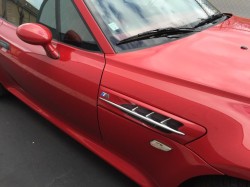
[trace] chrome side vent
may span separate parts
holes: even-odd
[[[146,124],[159,130],[168,133],[175,133],[181,135],[186,135],[184,133],[179,131],[178,128],[182,126],[183,126],[183,124],[177,121],[152,111],[139,106],[134,105],[126,104],[119,105],[110,101],[100,97],[100,99],[121,110],[128,115],[129,115],[134,118],[141,121]]]
[[[144,116],[145,117],[154,120],[154,121],[166,126],[167,126],[177,131],[183,124],[175,120],[163,115],[157,113],[147,109],[133,105],[126,104],[122,104],[121,106],[126,108],[132,110],[132,111]],[[146,121],[140,118],[136,117],[136,119],[141,121],[146,124],[152,127],[156,128],[156,129],[166,133],[171,133],[172,131],[166,129],[151,123],[151,122]],[[126,114],[128,115],[135,118],[134,115],[127,113]]]

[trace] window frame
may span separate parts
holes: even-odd
[[[55,8],[56,22],[56,33],[57,37],[55,38],[53,38],[53,40],[59,43],[61,43],[69,46],[72,47],[86,51],[96,53],[104,53],[97,40],[93,34],[85,20],[81,14],[79,10],[74,1],[75,0],[70,0],[81,19],[83,23],[86,27],[88,31],[91,35],[95,41],[97,46],[99,49],[99,51],[95,51],[80,47],[75,46],[64,42],[62,41],[60,36],[61,26],[60,8],[60,0],[55,0],[55,4],[56,10]],[[44,0],[40,8],[39,13],[37,17],[37,23],[44,25],[45,24],[40,23],[39,20],[41,16],[42,10],[43,12],[44,7],[48,0]]]

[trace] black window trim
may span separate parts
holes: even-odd
[[[60,41],[61,37],[60,39],[61,24],[60,11],[60,0],[59,1],[57,0],[56,0],[55,4],[57,5],[55,5],[56,9],[55,12],[56,10],[56,26],[57,40]]]

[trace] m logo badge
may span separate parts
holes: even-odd
[[[109,99],[110,95],[104,92],[102,92],[101,95],[102,96],[108,99]]]

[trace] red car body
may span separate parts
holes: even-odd
[[[240,48],[244,46],[250,46],[250,20],[234,16],[220,24],[185,38],[161,45],[131,52],[116,54],[112,48],[83,1],[74,1],[104,53],[94,53],[75,48],[56,41],[52,42],[53,46],[60,52],[61,56],[56,60],[49,58],[42,47],[28,44],[19,39],[16,33],[16,27],[0,19],[0,39],[10,44],[10,50],[0,49],[0,82],[6,89],[65,132],[142,186],[164,186],[175,187],[190,179],[201,176],[216,175],[225,175],[250,181],[250,124],[250,100],[249,96],[250,82],[249,50]],[[181,122],[183,126],[179,129],[185,136],[173,133],[164,133],[124,113],[120,110],[101,99],[102,92],[109,93],[111,102],[119,104],[130,104],[143,107]],[[152,140],[156,140],[172,148],[168,153],[150,146]]]

